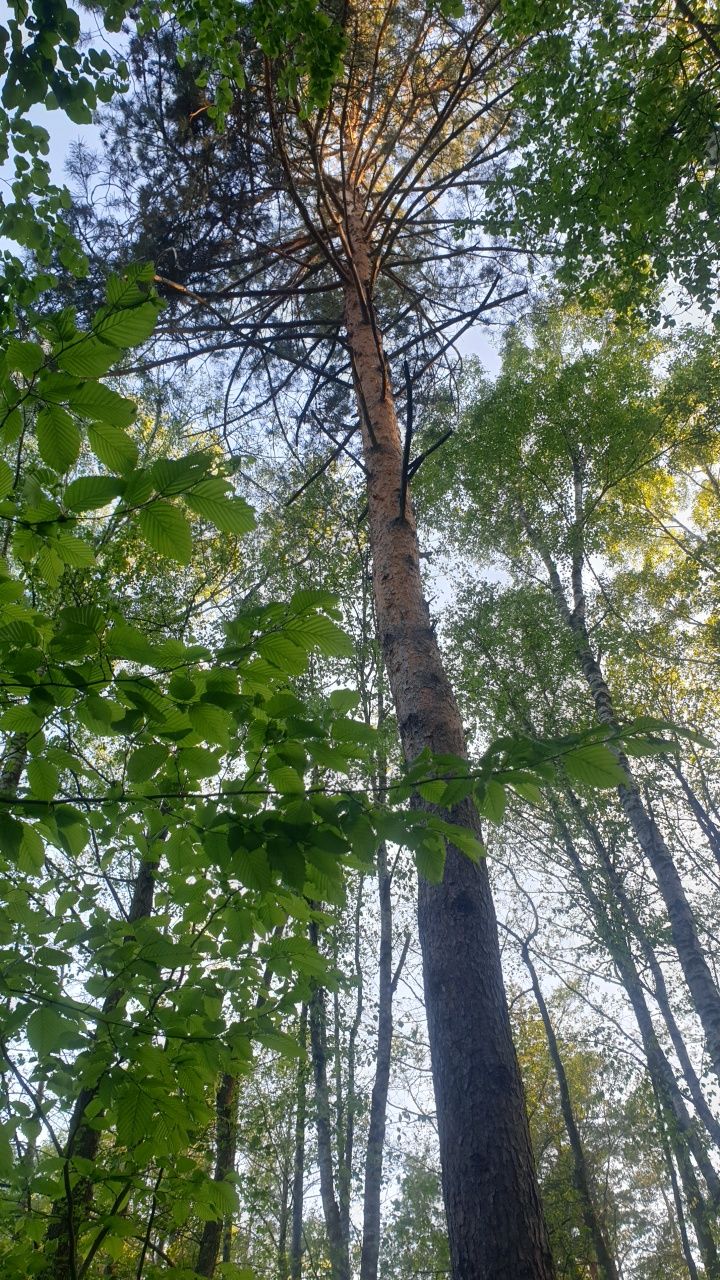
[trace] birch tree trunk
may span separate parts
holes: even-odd
[[[313,1070],[318,1162],[322,1208],[328,1239],[332,1280],[350,1280],[350,1270],[348,1242],[344,1232],[341,1212],[337,1197],[333,1165],[333,1130],[327,1072],[327,1019],[325,1005],[325,993],[322,987],[316,984],[309,1005],[309,1019],[311,1054]],[[311,924],[311,940],[317,946],[317,926]]]
[[[420,881],[418,912],[424,983],[452,1269],[455,1280],[550,1280],[554,1272],[539,1196],[522,1089],[503,986],[497,930],[487,868],[475,865],[449,846],[444,880],[439,886]],[[409,499],[400,510],[403,487],[403,450],[386,360],[372,300],[373,269],[367,232],[352,188],[345,191],[352,271],[344,286],[344,315],[361,419],[378,632],[406,759],[412,760],[424,749],[464,756],[466,751],[462,722],[432,627],[421,581],[417,533]],[[451,819],[478,834],[478,818],[469,801],[452,811]]]
[[[573,1160],[573,1181],[580,1199],[583,1218],[593,1243],[598,1265],[598,1280],[619,1280],[619,1274],[593,1200],[585,1153],[575,1117],[567,1076],[552,1022],[526,942],[522,947],[523,960],[528,971],[547,1040],[549,1053],[557,1079],[562,1113]]]
[[[696,1010],[705,1034],[708,1053],[716,1076],[720,1079],[720,994],[702,948],[695,919],[672,855],[654,818],[644,804],[627,759],[621,751],[617,757],[628,775],[628,783],[617,788],[620,804],[638,843],[653,871],[667,910],[674,945]],[[545,564],[552,596],[560,617],[573,636],[577,661],[592,696],[598,721],[613,729],[619,727],[613,699],[599,662],[591,644],[585,618],[585,600],[582,577],[583,553],[580,528],[576,529],[572,571],[573,607],[569,606],[556,565],[533,528],[521,504],[519,510],[529,541]]]
[[[387,864],[387,850],[383,843],[378,852],[378,887],[380,926],[380,937],[378,967],[378,1022],[376,1046],[376,1063],[371,1100],[364,1175],[363,1228],[360,1270],[360,1280],[377,1280],[381,1224],[380,1220],[382,1176],[387,1104],[390,1076],[393,1023],[392,918],[391,881]]]

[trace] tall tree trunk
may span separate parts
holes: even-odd
[[[230,1073],[223,1073],[216,1095],[216,1158],[214,1174],[214,1181],[223,1181],[235,1170],[237,1131],[238,1085],[237,1076]],[[222,1242],[225,1219],[219,1218],[205,1222],[202,1235],[195,1269],[200,1276],[211,1278],[214,1274]]]
[[[628,924],[631,933],[637,939],[644,959],[653,978],[655,999],[662,1015],[697,1113],[714,1144],[720,1149],[720,1124],[711,1111],[692,1063],[683,1037],[672,1010],[663,972],[650,940],[626,892],[622,879],[613,863],[597,828],[574,793],[567,792],[570,804],[588,833],[600,859],[603,872],[613,897]],[[720,1179],[708,1160],[708,1171],[706,1175],[715,1204],[720,1204]]]
[[[371,1099],[364,1176],[362,1248],[360,1266],[360,1280],[377,1280],[380,1243],[382,1174],[391,1060],[393,1021],[392,1011],[394,988],[392,965],[392,909],[391,878],[388,870],[386,845],[382,844],[378,852],[378,886],[380,929],[380,939],[378,969],[378,1023],[376,1043],[376,1064]]]
[[[90,1126],[85,1119],[87,1108],[97,1095],[98,1085],[94,1084],[80,1090],[71,1115],[65,1152],[65,1196],[53,1204],[46,1236],[49,1259],[47,1267],[43,1273],[43,1280],[74,1280],[77,1273],[75,1241],[78,1225],[87,1214],[92,1203],[93,1183],[90,1177],[82,1176],[72,1185],[71,1166],[74,1159],[92,1162],[96,1160],[102,1135],[101,1130]],[[152,912],[157,862],[142,861],[139,866],[127,919],[128,926],[147,916]],[[107,1015],[116,1009],[124,994],[124,988],[118,984],[108,994],[103,1003],[102,1012]]]
[[[619,1274],[593,1200],[585,1153],[575,1117],[567,1076],[552,1022],[529,951],[528,946],[525,942],[522,946],[523,960],[528,971],[545,1032],[550,1056],[557,1079],[562,1113],[573,1160],[573,1182],[580,1198],[583,1219],[591,1237],[598,1264],[598,1280],[619,1280]]]
[[[307,1065],[305,1059],[307,1044],[307,1030],[308,1008],[304,1002],[301,1009],[299,1039],[301,1054],[298,1070],[296,1092],[295,1130],[292,1194],[292,1213],[290,1259],[290,1280],[302,1280],[304,1184],[307,1083]]]
[[[288,1158],[284,1152],[282,1167],[280,1202],[278,1213],[277,1260],[277,1272],[278,1280],[288,1280],[289,1270],[289,1263],[287,1245],[290,1216],[290,1170]]]
[[[418,915],[445,1203],[454,1280],[547,1280],[555,1274],[538,1190],[522,1088],[503,985],[496,923],[486,864],[475,865],[449,845],[444,880],[439,886],[420,881]],[[423,749],[463,756],[466,752],[462,722],[443,663],[423,593],[416,526],[404,483],[403,450],[387,365],[372,299],[373,273],[368,237],[353,190],[346,189],[347,227],[353,269],[344,289],[345,320],[361,419],[378,632],[406,759],[413,760]],[[451,819],[478,834],[480,824],[469,800],[453,809]]]
[[[331,1114],[327,1072],[327,1021],[324,989],[316,984],[309,1005],[309,1021],[316,1118],[316,1128],[321,1197],[330,1255],[332,1280],[350,1280],[350,1271],[348,1241],[343,1230],[342,1218],[336,1192],[333,1164],[333,1147]],[[314,922],[311,926],[311,940],[317,946],[317,928]]]
[[[691,1151],[709,1186],[717,1176],[680,1092],[671,1066],[658,1040],[636,966],[626,939],[618,926],[617,916],[611,907],[612,897],[606,904],[594,889],[567,827],[556,811],[555,817],[567,854],[595,916],[598,933],[607,946],[632,1007],[641,1037],[649,1076],[662,1108],[689,1208],[698,1213],[701,1221],[700,1233],[704,1234],[702,1223],[707,1213],[704,1200],[700,1193],[688,1153]]]
[[[682,1249],[690,1280],[699,1280],[699,1278],[688,1235],[683,1202],[672,1152],[668,1138],[661,1104],[655,1090],[654,1097],[660,1139],[670,1179],[675,1209],[675,1216]],[[672,1216],[668,1205],[668,1216]]]
[[[699,826],[706,838],[711,851],[719,868],[720,868],[720,829],[697,795],[694,789],[684,775],[678,762],[669,757],[667,762],[672,772],[680,784],[688,804]]]
[[[645,806],[625,755],[618,751],[618,758],[628,776],[628,783],[617,788],[620,804],[641,849],[652,868],[667,910],[674,944],[696,1010],[705,1033],[708,1053],[716,1076],[720,1079],[720,995],[699,939],[696,923],[674,860],[657,824]],[[619,726],[611,693],[591,644],[585,617],[585,599],[582,581],[583,563],[580,516],[575,532],[578,543],[573,554],[573,609],[568,603],[556,565],[532,526],[521,504],[519,510],[529,541],[545,564],[551,592],[559,615],[573,637],[577,661],[592,696],[598,720],[614,730]]]

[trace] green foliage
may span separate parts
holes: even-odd
[[[495,188],[495,223],[519,236],[531,251],[550,249],[560,280],[577,295],[578,286],[591,296],[611,289],[616,305],[624,311],[646,303],[655,311],[658,287],[673,278],[706,310],[716,310],[718,255],[718,117],[720,62],[714,7],[702,0],[691,3],[606,0],[601,4],[516,0],[502,7],[501,29],[510,43],[526,42],[516,93],[519,122],[513,158]]]

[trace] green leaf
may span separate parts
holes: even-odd
[[[190,526],[180,510],[168,502],[160,500],[153,503],[141,512],[139,522],[141,533],[150,546],[161,554],[182,564],[189,564],[192,554],[192,539]]]
[[[195,513],[206,519],[222,532],[238,535],[248,532],[254,528],[256,522],[253,510],[242,498],[229,495],[227,482],[217,477],[209,477],[199,482],[191,491],[185,494],[185,502]]]
[[[27,1027],[27,1038],[31,1047],[41,1059],[65,1047],[67,1036],[68,1024],[51,1005],[44,1005],[34,1011],[28,1020]]]
[[[528,781],[519,781],[511,783],[513,789],[518,795],[529,803],[536,806],[541,806],[543,802],[543,794],[541,790],[535,783]]]
[[[195,778],[212,777],[217,773],[219,766],[219,758],[217,753],[201,747],[190,747],[181,749],[178,753],[178,765],[187,772],[189,776]]]
[[[43,350],[36,342],[22,342],[15,339],[10,339],[5,350],[8,369],[17,370],[30,380],[42,367],[45,361],[45,356]]]
[[[123,493],[124,485],[122,481],[113,477],[98,475],[77,478],[66,487],[64,494],[64,503],[69,510],[80,512],[86,510],[102,508],[109,504],[112,500]]]
[[[498,824],[502,822],[506,807],[506,797],[505,786],[491,778],[484,784],[479,784],[477,791],[477,806],[481,814],[490,819],[493,823]]]
[[[433,884],[440,884],[443,880],[445,865],[446,849],[444,840],[440,837],[427,835],[423,839],[416,851],[415,856],[416,865],[420,875],[429,882]]]
[[[188,715],[194,730],[204,741],[221,746],[227,749],[230,739],[231,721],[227,714],[218,707],[205,703],[193,704],[188,709]]]
[[[27,824],[23,824],[23,830],[18,861],[19,870],[35,875],[42,870],[45,859],[45,847],[42,837],[37,829]]]
[[[5,812],[0,811],[0,852],[11,861],[15,862],[19,859],[24,829],[23,824]]]
[[[43,720],[28,706],[17,705],[7,709],[0,717],[0,727],[7,732],[11,733],[32,734],[36,733],[42,726]]]
[[[310,614],[288,622],[285,633],[297,643],[309,651],[316,650],[328,657],[350,657],[353,652],[353,643],[349,635],[331,619],[321,614]]]
[[[628,783],[628,777],[609,748],[601,744],[582,747],[570,752],[562,758],[569,777],[578,782],[598,788],[609,788]]]
[[[0,500],[13,490],[14,486],[14,476],[10,467],[4,459],[0,458]]]
[[[304,792],[304,782],[302,777],[295,769],[288,765],[284,765],[268,771],[268,780],[271,787],[282,795],[299,794]]]
[[[88,428],[88,441],[93,452],[99,460],[111,470],[120,474],[124,474],[133,469],[138,462],[138,448],[132,439],[123,430],[105,423],[93,423]]]
[[[80,432],[72,417],[57,405],[48,405],[37,414],[37,434],[38,448],[43,461],[59,473],[65,473],[75,462],[79,454],[81,442]]]
[[[127,778],[134,783],[140,783],[149,780],[161,767],[168,757],[168,749],[160,744],[150,744],[138,748],[129,755],[127,766]]]
[[[91,378],[100,377],[106,374],[121,354],[117,349],[102,342],[92,335],[83,333],[80,340],[57,352],[55,359],[59,367],[68,373],[79,378]]]
[[[147,1092],[131,1081],[124,1086],[118,1097],[116,1127],[118,1141],[126,1148],[131,1149],[139,1144],[149,1133],[154,1112],[153,1101]]]
[[[95,421],[104,422],[119,428],[124,428],[130,425],[136,415],[136,406],[134,402],[121,396],[101,383],[88,382],[75,389],[68,397],[68,406],[70,410]]]
[[[66,532],[59,532],[54,539],[54,546],[63,562],[69,567],[78,568],[89,568],[95,564],[95,554],[90,544],[82,539]]]
[[[136,346],[145,341],[153,333],[158,315],[158,307],[155,302],[145,301],[138,305],[121,309],[111,306],[101,309],[93,320],[92,327],[94,333],[102,336],[103,341],[113,343],[116,347],[128,348]]]
[[[55,765],[41,757],[36,757],[27,763],[27,775],[33,797],[47,802],[53,799],[59,787],[59,772]]]

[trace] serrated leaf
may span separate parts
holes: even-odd
[[[67,508],[77,512],[105,507],[115,498],[122,495],[124,488],[124,483],[114,477],[99,475],[81,477],[71,482],[66,488],[64,494],[64,502]]]
[[[284,765],[268,771],[268,780],[271,788],[283,795],[304,793],[304,782],[302,777],[295,769],[288,765]]]
[[[289,675],[298,675],[303,673],[307,666],[307,652],[296,644],[283,633],[272,633],[261,637],[258,641],[256,647],[261,656]]]
[[[168,758],[168,749],[160,744],[149,744],[138,748],[129,755],[127,766],[127,776],[130,782],[139,783],[147,781],[158,771]]]
[[[153,1102],[148,1093],[131,1081],[122,1090],[118,1098],[116,1125],[117,1137],[120,1144],[129,1149],[138,1145],[149,1133],[154,1112]]]
[[[89,568],[95,564],[95,554],[89,543],[80,538],[66,532],[59,532],[54,539],[54,546],[63,562],[69,567],[80,568]]]
[[[65,1045],[68,1024],[52,1006],[48,1005],[35,1009],[28,1020],[26,1032],[31,1048],[37,1053],[39,1058],[45,1058],[48,1054],[59,1051]]]
[[[140,513],[139,524],[141,533],[150,546],[161,554],[182,564],[189,564],[192,554],[192,538],[190,526],[180,510],[168,502],[160,500],[154,502]]]
[[[55,358],[59,367],[68,373],[79,378],[94,378],[104,376],[121,355],[116,347],[110,346],[90,334],[79,335],[80,340],[57,352]]]
[[[42,870],[45,859],[45,846],[39,831],[34,827],[23,823],[23,830],[18,861],[18,866],[21,871],[31,874],[36,874]]]
[[[536,784],[529,781],[520,781],[511,783],[514,790],[518,795],[529,803],[536,806],[541,806],[543,802],[543,794],[540,788]]]
[[[138,460],[138,449],[136,444],[123,430],[105,423],[94,423],[88,426],[88,441],[93,452],[99,460],[111,470],[123,475],[134,468]]]
[[[445,866],[446,852],[444,840],[440,837],[433,837],[425,836],[414,854],[418,873],[431,884],[440,884],[443,879]]]
[[[68,396],[68,406],[70,410],[96,422],[104,422],[119,428],[124,428],[130,425],[136,415],[136,406],[134,402],[120,395],[103,384],[90,381],[74,389]]]
[[[16,705],[7,709],[0,717],[0,727],[8,733],[34,734],[41,729],[43,721],[29,706]]]
[[[491,779],[479,786],[477,793],[477,806],[481,814],[490,819],[493,823],[498,824],[502,822],[506,808],[506,796],[505,787],[497,781]]]
[[[191,705],[188,709],[188,715],[194,730],[204,741],[227,748],[230,740],[231,720],[219,707],[204,703]]]
[[[350,657],[353,652],[353,643],[349,635],[331,619],[322,614],[310,614],[291,620],[286,627],[286,634],[298,644],[309,652],[315,650],[328,657]]]
[[[13,338],[8,342],[5,352],[8,369],[18,371],[28,378],[32,378],[42,367],[45,361],[45,356],[43,350],[36,342],[23,342]]]
[[[206,519],[220,531],[234,535],[241,535],[252,530],[256,523],[254,512],[244,499],[227,495],[225,482],[214,476],[202,481],[185,495],[185,502],[197,514]]]
[[[178,755],[178,765],[192,777],[197,778],[211,777],[217,773],[219,766],[219,758],[217,753],[201,747],[180,748]]]
[[[143,301],[138,305],[119,308],[112,305],[101,309],[96,315],[92,323],[93,332],[102,337],[103,341],[110,342],[116,347],[129,348],[138,345],[151,336],[156,324],[158,313],[157,303],[150,301]]]
[[[601,744],[582,747],[563,755],[563,762],[568,775],[571,779],[593,787],[608,788],[628,783],[628,777],[609,748]]]
[[[109,655],[116,658],[120,658],[145,665],[150,665],[154,663],[156,654],[156,647],[137,628],[121,622],[114,625],[106,638],[106,647]]]
[[[4,459],[0,458],[0,500],[11,492],[14,486],[14,476],[10,467]]]
[[[55,765],[41,757],[36,757],[27,763],[27,775],[33,797],[47,802],[53,799],[59,787],[59,772]]]
[[[49,405],[39,411],[37,417],[36,432],[39,452],[44,462],[54,470],[60,473],[67,471],[76,461],[80,451],[81,439],[79,429],[70,415],[57,405]]]

